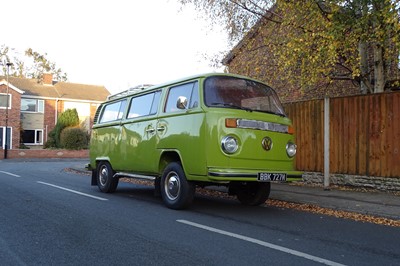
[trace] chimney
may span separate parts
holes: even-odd
[[[43,73],[43,84],[48,85],[52,85],[53,83],[53,74],[51,73]]]

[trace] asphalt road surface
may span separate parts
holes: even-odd
[[[121,182],[115,194],[105,194],[90,185],[90,177],[63,170],[86,162],[77,160],[56,160],[24,162],[15,160],[2,160],[0,164],[0,265],[247,265],[400,265],[400,228],[358,222],[275,207],[246,207],[233,200],[197,195],[190,209],[182,211],[170,210],[164,206],[161,199],[154,196],[152,187]]]

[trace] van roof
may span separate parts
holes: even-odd
[[[228,76],[253,80],[252,78],[240,75],[235,74],[225,73],[214,72],[212,73],[206,73],[194,75],[167,82],[155,85],[148,84],[144,84],[138,85],[127,90],[111,95],[107,96],[107,101],[116,99],[131,95],[133,95],[147,91],[160,88],[170,86],[179,83],[195,79],[201,78],[205,78],[213,76]]]
[[[154,86],[153,85],[147,84],[143,84],[130,88],[127,90],[119,92],[115,94],[109,95],[107,98],[107,100],[110,100],[119,98],[130,95],[136,94],[140,92],[144,91],[150,87]]]

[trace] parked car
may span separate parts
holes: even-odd
[[[90,145],[90,163],[89,167],[92,171],[92,185],[97,185],[101,191],[107,193],[115,191],[120,177],[144,178],[154,181],[156,191],[160,192],[166,206],[173,209],[181,209],[190,205],[194,197],[196,187],[219,186],[226,186],[230,194],[235,195],[241,203],[248,205],[260,205],[268,199],[272,181],[292,181],[301,179],[301,172],[295,171],[293,165],[296,148],[291,121],[286,115],[275,91],[270,87],[258,81],[247,77],[229,74],[214,73],[190,77],[165,84],[147,87],[138,87],[110,96],[108,100],[99,106],[95,116]]]

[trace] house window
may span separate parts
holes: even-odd
[[[80,118],[82,117],[86,117],[90,116],[90,105],[89,103],[75,102],[69,102],[65,101],[64,104],[64,111],[68,109],[76,109],[78,114]]]
[[[72,102],[64,101],[64,111],[68,109],[76,109],[76,110],[78,114],[80,125],[84,128],[88,130],[90,130],[90,115],[91,107],[90,103],[84,102]]]
[[[11,96],[10,94],[6,95],[8,94],[0,94],[0,109],[4,109],[8,107],[9,110],[11,107]],[[7,98],[8,100],[8,105],[7,102]]]
[[[25,112],[29,112],[44,113],[44,100],[32,99],[27,99],[23,98],[22,100],[21,98],[21,111]]]
[[[24,130],[22,136],[22,140],[24,144],[35,145],[42,145],[43,143],[43,130],[41,129],[38,129],[34,130]]]
[[[5,127],[0,127],[0,147],[5,148],[5,146],[6,140],[5,142],[6,136],[6,132]],[[7,127],[7,146],[8,149],[11,149],[12,146],[11,145],[12,128],[11,127]]]

